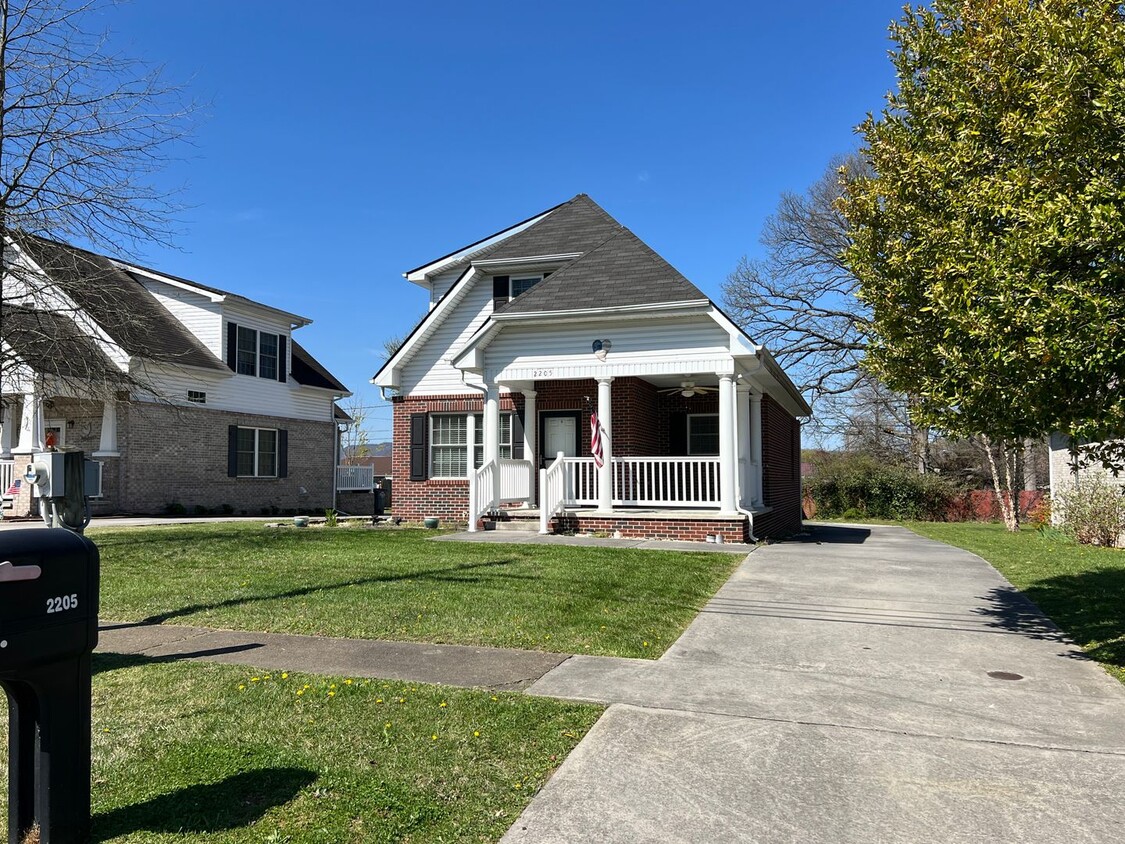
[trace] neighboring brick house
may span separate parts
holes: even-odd
[[[429,293],[430,311],[372,381],[394,393],[393,466],[396,514],[411,519],[433,516],[478,527],[482,517],[540,516],[542,529],[603,530],[629,536],[698,539],[719,534],[729,541],[793,533],[800,528],[800,419],[810,408],[767,351],[744,334],[712,301],[585,194],[404,274]],[[602,426],[600,464],[591,451],[592,414],[596,413]]]
[[[310,320],[209,286],[53,242],[24,236],[9,242],[6,256],[19,265],[7,274],[0,336],[3,352],[3,421],[0,430],[0,468],[9,506],[4,515],[27,515],[33,508],[28,489],[14,490],[29,455],[42,449],[49,434],[63,449],[81,449],[101,464],[101,496],[91,501],[94,515],[210,509],[244,514],[333,507],[338,433],[334,402],[351,393],[291,336]],[[20,290],[35,284],[35,295],[21,298]]]

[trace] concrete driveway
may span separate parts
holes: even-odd
[[[614,704],[504,837],[503,842],[972,842],[1118,842],[1125,781],[1125,688],[1063,639],[1052,625],[987,563],[973,555],[892,527],[818,526],[811,540],[768,546],[753,552],[676,644],[658,661],[572,657],[529,688],[530,693]]]

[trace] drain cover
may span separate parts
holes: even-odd
[[[1000,680],[1013,681],[1024,679],[1023,675],[1015,673],[1003,671],[991,671],[986,674],[991,678]]]

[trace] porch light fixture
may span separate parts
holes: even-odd
[[[595,339],[592,344],[592,349],[595,356],[599,360],[604,362],[608,353],[612,347],[612,342],[608,339]]]

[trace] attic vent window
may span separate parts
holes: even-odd
[[[188,402],[202,404],[206,404],[206,392],[194,390],[187,390],[187,398]]]
[[[514,298],[530,289],[544,278],[541,274],[536,276],[511,277],[510,282],[510,298]]]

